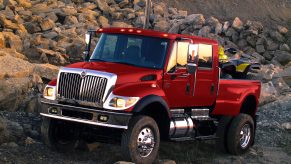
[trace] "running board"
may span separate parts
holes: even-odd
[[[209,136],[200,136],[193,138],[189,137],[175,138],[170,138],[170,140],[179,142],[186,141],[192,141],[199,140],[197,141],[210,140],[217,139],[216,135],[211,135]]]

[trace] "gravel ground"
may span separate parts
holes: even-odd
[[[177,162],[178,163],[279,163],[291,163],[291,132],[284,129],[281,125],[287,122],[291,122],[291,97],[287,96],[275,102],[260,107],[258,113],[260,116],[258,122],[255,145],[245,154],[241,156],[233,156],[216,152],[214,141],[194,141],[177,143],[169,142],[163,142],[161,145],[159,159],[169,159]],[[98,143],[92,144],[92,151],[86,150],[77,150],[73,152],[64,154],[49,149],[41,142],[39,134],[34,134],[33,139],[26,138],[26,136],[32,137],[30,133],[26,133],[23,139],[15,143],[4,144],[0,146],[0,163],[15,163],[23,164],[38,163],[42,164],[52,163],[56,164],[61,163],[76,163],[80,164],[87,163],[102,163],[107,164],[114,163],[123,159],[121,154],[119,145],[115,145]],[[23,126],[31,125],[31,129],[38,132],[41,121],[40,117],[34,114],[28,114],[20,112],[1,112],[0,115]]]

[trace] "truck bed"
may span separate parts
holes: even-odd
[[[221,79],[219,85],[218,97],[217,97],[215,109],[213,110],[212,114],[217,115],[227,115],[234,116],[240,113],[241,107],[243,103],[247,97],[251,97],[255,98],[256,104],[255,103],[256,109],[258,105],[258,101],[260,94],[260,88],[261,84],[260,81],[250,80],[245,80],[225,79]]]

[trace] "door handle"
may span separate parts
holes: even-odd
[[[182,74],[177,77],[186,78],[190,75],[187,73],[183,74]]]

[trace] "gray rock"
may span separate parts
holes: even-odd
[[[280,26],[277,26],[277,30],[282,34],[284,34],[284,35],[288,33],[289,30],[285,27],[283,26],[278,25]]]
[[[249,45],[253,46],[251,47],[256,47],[257,39],[254,35],[251,35],[246,38],[246,39]]]
[[[270,31],[270,37],[274,40],[280,42],[284,42],[285,40],[285,38],[281,35],[283,34],[281,34],[277,31]]]
[[[274,56],[271,55],[270,51],[266,51],[263,55],[264,56],[266,60],[271,61]]]
[[[291,54],[285,51],[281,51],[279,50],[275,52],[275,55],[274,60],[278,61],[280,64],[284,65],[288,64],[291,60]]]
[[[265,52],[265,50],[264,45],[256,45],[256,51],[261,54]]]
[[[246,28],[248,32],[252,33],[253,34],[257,35],[263,30],[263,26],[261,22],[255,21],[250,21],[248,20],[245,25]]]
[[[171,6],[168,10],[169,14],[176,15],[178,14],[178,12],[177,8],[172,8]]]
[[[280,77],[281,75],[283,79],[290,87],[291,85],[291,66],[288,67],[283,70],[284,71],[280,73]]]
[[[237,44],[241,49],[247,46],[248,44],[246,40],[244,39],[240,39]]]
[[[286,44],[281,44],[279,49],[282,51],[290,51],[290,47]]]
[[[205,26],[199,30],[198,35],[198,36],[207,37],[209,36],[211,29],[209,26]]]
[[[154,30],[160,31],[167,32],[169,28],[169,24],[166,19],[158,19],[156,23],[155,21]]]
[[[230,26],[230,24],[227,20],[225,23],[224,21],[223,28],[224,29],[222,29],[225,34],[228,30]]]
[[[204,25],[205,23],[205,19],[203,15],[201,14],[194,14],[186,16],[184,20],[183,19],[183,24],[194,25]]]

